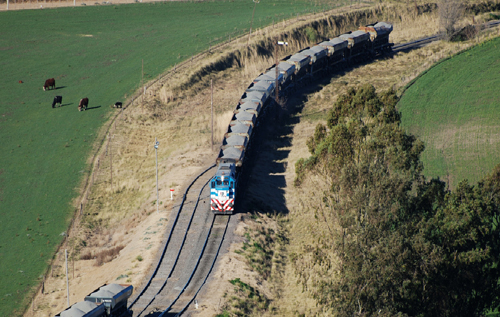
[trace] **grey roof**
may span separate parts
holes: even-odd
[[[233,164],[227,163],[220,163],[219,167],[216,172],[215,175],[216,176],[224,176],[233,174],[233,176],[235,171],[235,167]]]
[[[224,146],[241,147],[245,148],[247,144],[248,140],[249,139],[245,136],[237,135],[232,135],[224,139],[222,144],[224,148]]]
[[[98,305],[94,303],[86,301],[76,303],[66,310],[60,313],[59,316],[64,317],[95,317],[100,316],[104,313],[105,309],[104,305]]]
[[[242,104],[249,101],[256,101],[262,104],[264,104],[267,99],[268,96],[267,93],[260,91],[249,91],[244,93],[240,102]]]
[[[281,61],[278,65],[278,69],[284,74],[285,78],[285,80],[291,75],[295,72],[295,66],[293,63],[289,63],[285,61]]]
[[[360,42],[369,40],[370,36],[370,35],[363,31],[359,30],[352,32],[353,37],[355,40],[356,44],[358,44]]]
[[[382,29],[385,29],[387,33],[388,32],[392,32],[393,29],[393,25],[389,23],[385,22],[379,22],[375,24],[374,27],[377,31],[378,32],[382,31]]]
[[[265,73],[265,76],[267,76],[271,77],[274,82],[276,81],[276,69],[274,66],[272,69]],[[283,72],[282,74],[279,70],[278,68],[278,82],[281,83],[283,82],[284,78]]]
[[[327,49],[318,45],[312,47],[311,48],[301,52],[304,53],[307,51],[307,54],[309,54],[313,63],[322,58],[326,56],[328,51],[327,50]]]
[[[293,55],[286,61],[293,63],[296,67],[297,70],[299,70],[308,64],[309,64],[310,60],[310,58],[308,55],[300,54],[302,53],[297,53]]]
[[[255,121],[255,116],[254,114],[253,118],[246,120],[234,120],[230,121],[230,126],[234,126],[240,124],[247,124],[253,126],[251,127],[255,126],[256,120]]]
[[[246,91],[248,92],[255,91],[264,92],[266,93],[266,97],[270,95],[273,92],[275,84],[272,82],[260,81],[256,83],[255,83],[249,87],[248,87]]]
[[[233,147],[229,147],[227,148],[222,150],[222,154],[221,158],[226,159],[232,159],[238,161],[242,160],[244,155],[244,150]]]
[[[257,102],[249,100],[250,101],[246,101],[242,104],[237,107],[236,111],[242,111],[255,110],[257,116],[261,109],[261,104]]]
[[[337,37],[338,38],[334,38],[329,41],[329,42],[333,44],[333,45],[344,44],[347,46],[346,40],[345,40],[341,38]]]
[[[344,39],[339,38],[335,38],[329,41],[325,41],[319,44],[319,45],[324,47],[327,48],[329,53],[332,54],[338,51],[344,50],[348,45],[348,41]]]
[[[256,118],[255,114],[244,111],[240,111],[233,116],[234,119],[240,121],[250,121],[255,122]]]
[[[393,28],[391,24],[384,22],[378,22],[378,23],[365,26],[361,26],[359,29],[370,34],[371,40],[373,41],[377,38],[384,38],[388,37],[390,33],[391,33]]]
[[[266,74],[262,74],[259,76],[255,79],[254,78],[254,83],[262,80],[267,81],[272,81],[276,79]]]
[[[340,38],[348,41],[351,47],[358,44],[363,42],[369,40],[370,36],[369,34],[359,30],[348,34],[344,34],[339,36]]]
[[[250,124],[245,124],[241,122],[236,122],[238,123],[234,125],[230,125],[228,128],[228,133],[231,134],[244,134],[250,136],[251,133],[253,128]]]
[[[93,297],[106,298],[112,298],[119,293],[125,289],[126,287],[123,286],[119,284],[108,284],[101,287],[96,291],[90,294],[89,296]]]

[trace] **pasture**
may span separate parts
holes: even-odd
[[[500,44],[500,38],[496,38],[439,63],[416,79],[412,85],[408,87],[397,106],[402,113],[402,124],[411,133],[425,141],[426,148],[422,156],[426,177],[438,177],[447,182],[454,188],[462,179],[467,179],[473,184],[492,171],[493,167],[500,162],[500,104],[498,96],[498,88],[500,84],[500,61],[498,51]]]
[[[144,64],[144,81],[151,79],[176,64],[220,41],[242,34],[248,30],[254,4],[250,1],[235,1],[193,2],[160,2],[143,4],[73,7],[53,9],[0,12],[0,61],[2,73],[0,80],[0,220],[2,227],[0,234],[0,316],[18,315],[28,303],[26,295],[39,283],[56,248],[62,239],[75,209],[71,203],[78,195],[80,182],[90,171],[88,160],[98,138],[99,130],[115,110],[109,107],[117,101],[125,101],[142,83],[142,60]],[[289,1],[273,0],[257,4],[253,25],[253,29],[323,8],[321,4],[304,1]],[[42,91],[44,80],[53,77],[56,81],[56,90]],[[83,113],[77,110],[79,99],[89,97],[89,109]],[[62,106],[52,110],[51,103],[55,95],[63,95]]]

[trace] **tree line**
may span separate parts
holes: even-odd
[[[373,86],[366,85],[356,89],[352,88],[336,102],[328,113],[326,126],[319,123],[307,143],[311,157],[297,161],[295,186],[310,186],[312,177],[320,178],[326,186],[321,187],[321,202],[314,207],[315,221],[325,229],[312,232],[314,243],[304,247],[301,254],[291,258],[300,282],[324,310],[339,316],[482,316],[487,310],[499,307],[499,283],[500,271],[497,267],[500,245],[499,240],[500,164],[480,182],[473,185],[464,180],[453,190],[449,190],[444,182],[439,179],[426,180],[422,173],[423,167],[420,156],[424,148],[423,142],[405,132],[400,125],[400,114],[396,109],[397,97],[392,90],[377,94]]]

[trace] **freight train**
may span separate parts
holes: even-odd
[[[316,78],[330,73],[351,63],[358,63],[390,51],[393,44],[389,42],[389,36],[393,29],[392,24],[385,22],[378,22],[366,26],[362,26],[357,30],[304,49],[293,55],[287,57],[278,63],[278,72],[276,72],[276,65],[257,77],[247,88],[238,102],[224,138],[216,161],[217,165],[217,170],[210,182],[210,209],[215,214],[224,214],[229,215],[234,213],[237,200],[239,181],[243,172],[245,157],[251,146],[251,140],[260,118],[265,114],[274,101],[277,84],[280,97]]]
[[[127,305],[127,301],[133,291],[133,286],[126,284],[106,284],[93,291],[92,293],[85,297],[84,301],[76,303],[70,307],[54,316],[56,317],[113,317],[128,316]]]

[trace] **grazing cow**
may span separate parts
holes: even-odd
[[[55,88],[55,79],[53,78],[46,80],[44,85],[43,88],[44,92],[46,89],[50,89],[52,87],[54,90]]]
[[[79,103],[78,108],[79,111],[86,110],[88,106],[89,101],[88,98],[84,98],[82,99],[81,99]]]
[[[116,102],[114,105],[115,108],[122,108],[122,102]]]
[[[55,108],[56,104],[57,105],[61,106],[62,102],[62,96],[55,96],[53,101],[52,104],[52,108]]]

